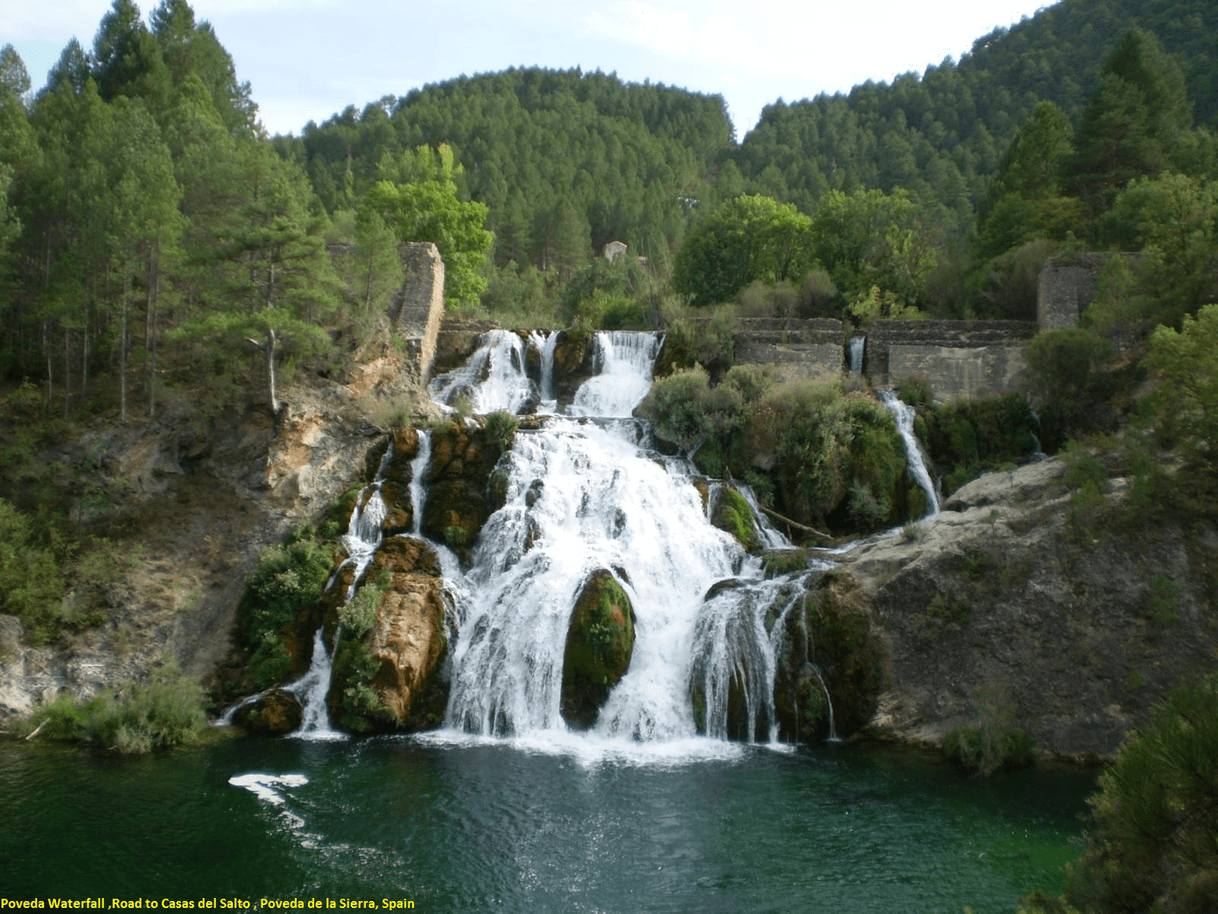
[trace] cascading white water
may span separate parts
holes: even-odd
[[[663,340],[660,334],[623,331],[597,332],[595,339],[596,350],[595,357],[599,373],[581,385],[569,410],[571,415],[603,418],[628,417],[647,394],[651,386],[653,366]]]
[[[518,334],[503,330],[492,330],[484,334],[479,348],[466,365],[435,378],[429,386],[429,392],[436,402],[448,408],[455,407],[464,398],[474,413],[483,414],[498,411],[518,413],[528,404],[539,400],[536,385],[527,377],[525,343]]]
[[[347,602],[353,597],[361,579],[382,541],[382,527],[387,509],[380,491],[386,469],[393,454],[393,440],[391,439],[381,460],[374,481],[360,492],[348,524],[348,528],[341,541],[349,556],[339,568],[354,567],[352,583],[344,597]],[[323,624],[315,634],[309,670],[304,676],[285,687],[302,701],[302,724],[290,735],[305,739],[316,740],[346,739],[346,734],[331,729],[326,701],[332,678],[333,659],[342,633],[341,626],[335,631],[334,651],[326,650]],[[338,570],[327,584],[327,590],[337,583]]]
[[[413,535],[418,535],[421,530],[424,503],[426,491],[424,483],[424,477],[431,457],[431,433],[427,430],[420,429],[417,433],[418,445],[417,453],[411,464],[411,479],[409,491],[412,510],[412,526],[411,531]]]
[[[535,330],[530,335],[529,340],[539,353],[541,370],[540,374],[539,395],[542,402],[538,412],[551,413],[556,412],[557,394],[554,378],[554,358],[559,335],[558,331],[551,331],[547,334]]]
[[[862,369],[865,350],[866,337],[862,335],[852,336],[849,342],[849,367],[851,374],[858,375],[862,373]]]
[[[735,574],[745,555],[733,539],[706,523],[697,490],[676,480],[636,448],[603,429],[560,421],[544,431],[518,435],[507,464],[510,476],[506,505],[488,520],[466,582],[473,599],[463,615],[459,640],[454,650],[454,672],[448,715],[449,725],[476,733],[506,733],[565,728],[559,713],[563,653],[570,614],[581,585],[597,569],[614,569],[636,612],[636,641],[629,671],[611,697],[598,730],[605,735],[649,739],[693,736],[694,722],[685,699],[689,641],[702,596],[713,582]]]
[[[881,390],[877,392],[884,405],[892,412],[906,448],[908,470],[920,487],[925,492],[928,506],[927,517],[937,514],[939,510],[939,503],[936,489],[924,462],[919,444],[912,427],[916,416],[914,409],[901,401],[893,390]]]
[[[620,427],[649,389],[652,366],[661,341],[656,334],[615,333],[596,336],[599,373],[579,389],[570,412],[581,417],[619,417],[619,422],[582,423],[555,417],[541,431],[519,432],[504,464],[509,476],[505,505],[488,519],[461,585],[459,634],[452,649],[452,678],[445,726],[470,733],[523,735],[566,732],[560,709],[565,640],[573,606],[585,582],[598,570],[610,570],[635,607],[635,639],[629,670],[607,698],[590,738],[611,741],[675,741],[693,737],[699,728],[690,698],[692,689],[704,697],[704,733],[726,737],[728,684],[745,670],[745,710],[754,723],[763,718],[774,728],[772,687],[778,623],[764,620],[784,581],[764,581],[760,560],[748,556],[735,540],[709,523],[688,466],[638,447],[638,431]],[[731,579],[733,586],[707,601],[704,597],[714,584]],[[770,528],[775,544],[791,545]]]

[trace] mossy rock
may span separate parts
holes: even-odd
[[[751,552],[757,552],[762,545],[752,509],[742,495],[736,489],[725,485],[720,491],[712,517],[712,525],[730,534],[746,549]]]
[[[375,556],[369,575],[381,583],[374,622],[364,636],[342,639],[336,652],[331,689],[327,697],[332,719],[338,727],[359,733],[420,730],[440,726],[449,688],[444,669],[448,645],[440,561],[432,545],[414,536],[387,539]]]
[[[832,703],[836,734],[845,738],[868,724],[875,714],[886,677],[887,655],[880,636],[873,626],[870,597],[848,573],[832,572],[820,576],[810,585],[801,606],[793,609],[786,618],[785,649],[778,661],[774,699],[782,740],[816,742],[829,736],[828,701]]]
[[[602,569],[593,573],[583,587],[576,601],[569,625],[564,655],[560,712],[569,725],[580,730],[591,727],[610,692],[628,670],[633,650],[635,614],[627,596],[611,572]]]
[[[283,689],[273,689],[255,701],[237,710],[233,716],[233,723],[251,734],[266,735],[282,735],[295,731],[301,725],[303,710],[296,695]]]

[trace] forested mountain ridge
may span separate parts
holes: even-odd
[[[1084,105],[1099,86],[1101,66],[1127,30],[1136,26],[1154,35],[1182,68],[1197,124],[1212,126],[1218,118],[1218,56],[1213,52],[1218,28],[1218,6],[1203,0],[1064,0],[1019,23],[979,38],[957,64],[948,60],[919,73],[905,73],[890,84],[868,82],[842,94],[767,106],[754,130],[727,157],[740,169],[742,189],[791,202],[810,213],[826,191],[902,187],[954,214],[955,227],[968,227],[975,206],[1014,135],[1040,101],[1056,102],[1076,125]]]
[[[465,172],[459,181],[463,191],[489,208],[489,226],[496,234],[495,260],[502,265],[512,260],[568,270],[582,266],[590,252],[615,239],[626,241],[637,252],[658,254],[678,241],[685,217],[680,199],[699,195],[702,181],[722,149],[734,140],[723,97],[701,95],[660,85],[624,83],[613,74],[523,68],[451,80],[365,106],[360,113],[352,106],[319,125],[309,123],[298,140],[280,143],[283,150],[302,159],[323,202],[331,212],[349,206],[386,172],[386,163],[403,149],[449,144]]]

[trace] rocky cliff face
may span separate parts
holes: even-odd
[[[66,688],[81,699],[140,673],[165,656],[177,657],[187,673],[207,680],[229,651],[234,610],[261,548],[281,541],[294,526],[322,518],[328,505],[363,476],[365,456],[392,410],[417,408],[425,400],[404,378],[399,360],[393,352],[358,365],[343,382],[307,377],[286,391],[287,406],[278,425],[262,410],[219,415],[205,423],[184,409],[167,411],[151,423],[122,426],[98,419],[77,439],[60,447],[49,459],[97,467],[93,475],[102,498],[90,524],[128,554],[128,571],[109,589],[109,621],[73,637],[70,642],[35,648],[22,644],[18,619],[0,616],[0,717],[25,714]]]
[[[1148,722],[1150,709],[1187,673],[1212,669],[1218,654],[1218,622],[1213,613],[1214,574],[1218,564],[1218,527],[1211,521],[1144,528],[1127,518],[1088,530],[1070,520],[1071,496],[1063,484],[1064,465],[1053,459],[975,480],[951,497],[940,514],[909,532],[862,545],[845,555],[839,574],[857,580],[872,602],[870,615],[887,648],[886,683],[871,730],[899,739],[937,745],[952,726],[975,724],[982,703],[1004,706],[1011,722],[1025,729],[1043,750],[1068,755],[1110,755],[1128,729]],[[1122,480],[1114,480],[1111,504],[1122,500]]]

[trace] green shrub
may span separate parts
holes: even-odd
[[[1218,676],[1179,686],[1155,711],[1151,724],[1131,733],[1119,749],[1115,763],[1099,776],[1098,791],[1089,800],[1091,824],[1084,836],[1085,848],[1079,861],[1068,869],[1067,900],[1083,912],[1135,911],[1196,912],[1211,910],[1218,886],[1218,760]]]
[[[445,541],[450,547],[457,548],[468,545],[471,540],[471,535],[468,528],[458,525],[452,525],[444,527],[444,537]]]
[[[488,443],[492,444],[501,453],[509,448],[513,441],[519,426],[519,423],[515,416],[505,411],[496,411],[487,415],[485,419],[485,432]]]
[[[1025,352],[1034,399],[1038,409],[1055,417],[1069,431],[1078,432],[1102,429],[1106,424],[1104,417],[1108,411],[1102,408],[1112,389],[1111,377],[1102,370],[1114,351],[1109,342],[1083,328],[1067,327],[1042,331],[1030,342]]]
[[[1001,770],[1028,767],[1035,759],[1035,744],[1023,730],[1015,727],[958,727],[949,732],[944,741],[944,753],[966,771],[986,777]]]
[[[1035,745],[1025,731],[1013,725],[1015,707],[1006,698],[1005,690],[1000,686],[983,686],[974,691],[972,696],[976,704],[977,725],[952,729],[945,738],[943,752],[968,772],[987,777],[1001,770],[1026,767],[1035,761]]]
[[[198,682],[184,675],[174,660],[150,672],[146,681],[125,683],[114,693],[102,692],[80,705],[64,692],[54,702],[38,710],[23,723],[22,730],[28,734],[42,726],[41,734],[54,739],[84,742],[126,754],[138,754],[193,742],[205,725],[204,692]]]
[[[329,548],[316,543],[313,529],[302,525],[281,545],[268,547],[262,551],[258,567],[250,576],[238,611],[239,631],[245,644],[253,653],[246,673],[257,688],[264,688],[284,679],[290,671],[291,661],[286,645],[287,637],[294,627],[300,625],[306,612],[321,596],[332,566],[332,556]]]
[[[929,380],[923,377],[914,376],[903,379],[898,386],[898,397],[906,404],[912,406],[927,406],[932,405],[934,401],[932,388]]]

